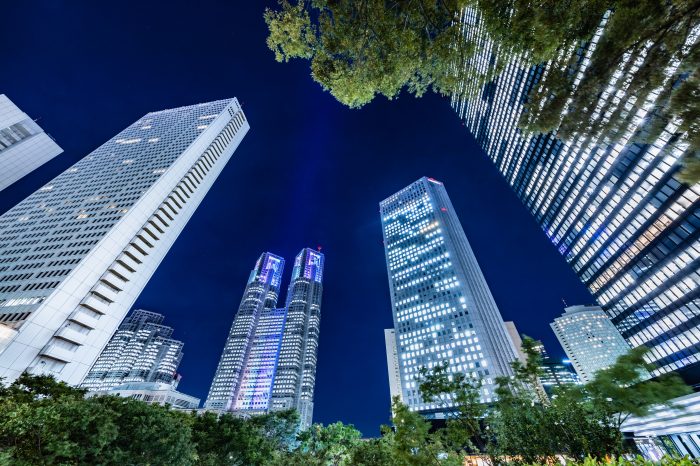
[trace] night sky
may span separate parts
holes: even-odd
[[[570,305],[594,301],[460,121],[447,100],[431,93],[419,99],[405,93],[392,102],[381,96],[361,110],[348,110],[311,79],[307,60],[278,64],[265,43],[267,29],[262,16],[266,4],[276,8],[276,1],[83,2],[54,0],[4,2],[0,43],[4,44],[0,69],[0,90],[55,138],[66,152],[0,193],[0,215],[146,113],[237,96],[251,125],[249,132],[134,306],[166,315],[164,323],[175,328],[174,337],[185,342],[179,390],[205,400],[224,343],[251,269],[262,252],[268,251],[286,258],[280,304],[284,302],[295,255],[304,247],[321,247],[326,259],[314,421],[352,423],[367,436],[378,436],[380,424],[388,422],[390,402],[383,329],[393,326],[378,203],[424,175],[443,181],[505,321],[514,320],[520,332],[542,340],[551,356],[565,356],[548,324],[563,312],[562,297]]]

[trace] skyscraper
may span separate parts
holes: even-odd
[[[53,374],[72,385],[80,383],[235,150],[249,127],[236,98],[149,113],[87,156],[0,217],[0,352],[0,375],[10,382],[24,371]]]
[[[304,430],[311,426],[313,414],[315,382],[320,328],[323,272],[325,260],[324,255],[309,248],[304,248],[295,258],[291,281],[287,292],[286,307],[287,314],[272,398],[272,410],[296,408],[301,416],[301,425]]]
[[[524,69],[515,61],[491,82],[479,89],[471,82],[464,82],[465,93],[475,97],[452,99],[453,108],[556,247],[590,291],[631,347],[646,346],[652,348],[647,361],[659,364],[655,375],[697,363],[700,358],[700,260],[700,185],[688,187],[673,179],[680,167],[676,162],[685,150],[674,136],[680,122],[671,120],[649,143],[631,142],[633,136],[640,135],[647,113],[655,108],[658,91],[650,92],[644,102],[635,102],[640,109],[627,126],[618,128],[616,141],[601,136],[563,141],[551,133],[523,136],[516,126],[529,92],[537,82],[546,77],[549,64]],[[618,106],[628,104],[623,91],[629,69],[614,72],[608,91],[600,94],[592,126],[606,119]],[[601,28],[582,48],[572,50],[572,60],[578,65],[571,81],[577,85],[602,32]],[[485,69],[492,65],[498,48],[485,38],[483,50],[475,55],[474,63]],[[465,34],[475,37],[484,37],[473,11],[464,10]],[[670,79],[675,70],[667,69]]]
[[[555,388],[570,384],[577,385],[582,385],[582,382],[572,366],[570,361],[565,359],[549,357],[544,359],[541,367],[543,375],[540,377],[540,381],[547,395],[551,397]]]
[[[550,325],[582,381],[586,383],[592,380],[596,371],[609,368],[618,358],[629,350],[629,346],[607,316],[600,307],[594,304],[588,305],[578,305],[565,308],[565,313]]]
[[[493,378],[500,375],[512,375],[510,364],[518,355],[444,187],[439,181],[423,177],[380,203],[380,208],[389,281],[402,380],[403,398],[412,409],[428,415],[444,416],[442,409],[429,400],[422,399],[416,383],[417,372],[422,365],[430,368],[449,360],[451,372],[462,372],[473,377],[483,376],[485,384],[481,390],[484,402],[490,402],[493,396]]]
[[[0,94],[0,191],[12,184],[32,171],[63,152],[53,139],[32,119],[9,100],[4,94]]]
[[[401,398],[403,393],[402,391],[401,374],[398,360],[399,358],[395,334],[395,329],[384,329],[388,371],[390,387],[390,395],[392,400],[397,396]]]
[[[279,293],[279,289],[285,262],[283,258],[266,252],[261,255],[251,273],[228,337],[204,407],[210,409],[221,409],[229,411],[245,410],[251,413],[267,412],[269,408],[270,394],[275,375],[281,335],[284,326],[285,309],[276,309]]]
[[[183,342],[171,338],[174,329],[163,325],[164,315],[137,309],[123,322],[95,362],[80,386],[92,390],[108,390],[124,383],[145,382],[157,382],[170,384],[179,379],[176,372],[183,355]],[[68,323],[68,328],[76,324]]]
[[[251,414],[294,408],[301,414],[301,427],[307,429],[312,423],[316,367],[320,322],[324,257],[321,253],[305,248],[296,257],[284,309],[276,309],[284,262],[283,258],[266,252],[261,256],[251,274],[240,306],[235,318],[204,408],[243,412]]]

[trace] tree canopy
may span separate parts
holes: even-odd
[[[299,0],[293,4],[283,0],[279,10],[265,10],[264,18],[270,30],[267,42],[279,62],[298,57],[311,60],[311,77],[343,104],[358,109],[380,94],[392,99],[405,87],[419,97],[429,89],[462,99],[475,97],[464,93],[496,78],[507,64],[517,59],[521,66],[543,65],[546,69],[542,78],[530,92],[518,125],[524,133],[554,132],[557,138],[602,144],[637,141],[653,143],[664,128],[669,129],[673,139],[684,154],[681,162],[686,168],[678,178],[689,184],[700,180],[700,99],[699,59],[700,0],[565,0],[561,1],[537,0]],[[638,119],[639,111],[649,112],[643,120]],[[476,54],[487,50],[488,54],[479,58]]]

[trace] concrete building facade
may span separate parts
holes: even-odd
[[[401,373],[398,358],[399,360],[395,333],[395,329],[384,329],[388,372],[390,387],[390,394],[392,401],[397,395],[403,403],[403,393],[401,379]]]
[[[147,114],[0,217],[0,375],[10,382],[26,370],[35,374],[46,373],[72,384],[80,383],[99,355],[249,129],[248,122],[235,98]]]
[[[171,338],[174,329],[163,325],[164,315],[138,309],[125,319],[97,359],[80,386],[92,390],[108,390],[125,383],[151,382],[171,384],[178,379],[177,370],[183,356],[183,342]]]
[[[601,307],[594,304],[571,306],[565,308],[565,313],[550,325],[582,381],[586,383],[592,380],[596,371],[608,368],[615,363],[618,357],[626,353],[630,348]]]
[[[53,139],[33,120],[25,113],[20,110],[6,95],[0,93],[0,192],[29,173],[63,152]]]

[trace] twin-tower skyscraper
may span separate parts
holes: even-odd
[[[251,273],[229,335],[204,407],[253,414],[295,408],[300,412],[302,429],[308,428],[312,421],[316,368],[320,325],[324,255],[306,247],[296,256],[284,308],[277,308],[282,274],[285,262],[283,258],[267,252],[262,254]]]
[[[0,217],[0,376],[10,383],[23,372],[52,375],[71,384],[80,384],[249,129],[248,123],[236,98],[148,113]],[[305,249],[296,257],[285,308],[276,309],[284,259],[265,252],[252,272],[205,406],[233,411],[259,412],[295,407],[301,412],[303,428],[311,425],[319,330],[324,256],[319,252]],[[21,146],[22,125],[3,131],[3,150],[15,134],[13,149]]]

